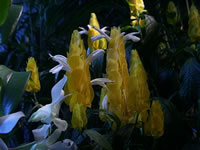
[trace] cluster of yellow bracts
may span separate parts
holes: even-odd
[[[149,101],[150,95],[147,82],[147,75],[139,56],[136,50],[132,50],[131,55],[131,62],[129,70],[127,64],[125,51],[124,36],[120,32],[120,28],[113,27],[111,30],[110,39],[108,43],[104,38],[96,41],[95,42],[91,41],[91,37],[99,35],[97,31],[92,28],[89,29],[88,34],[88,47],[93,51],[100,48],[106,50],[107,56],[107,64],[106,68],[107,78],[113,81],[112,83],[107,83],[106,88],[104,87],[104,91],[103,98],[100,102],[100,109],[105,109],[106,111],[114,113],[121,121],[121,126],[123,126],[130,123],[135,124],[139,127],[143,127],[140,125],[144,125],[144,130],[147,135],[157,137],[162,136],[164,131],[164,118],[162,109],[160,103],[157,101]],[[91,107],[94,96],[94,92],[90,81],[91,79],[89,69],[89,63],[86,58],[86,51],[79,32],[75,30],[72,35],[71,39],[70,48],[67,54],[67,62],[71,68],[71,72],[66,73],[68,80],[65,86],[65,94],[73,93],[72,95],[66,98],[65,101],[69,106],[70,110],[72,113],[72,127],[75,128],[80,129],[86,126],[87,120],[86,109]],[[35,88],[31,91],[29,83],[27,87],[27,91],[36,92],[37,90],[39,80],[38,74],[37,69],[36,63],[32,63],[33,59],[29,59],[27,66],[32,66],[32,69],[27,69],[27,71],[32,71],[31,80],[36,85],[30,84]],[[91,13],[90,25],[99,28],[99,25],[95,14]],[[100,118],[105,121],[104,114],[101,114]]]

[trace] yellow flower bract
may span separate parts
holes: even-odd
[[[39,77],[38,68],[34,58],[32,57],[31,56],[28,60],[27,66],[26,69],[27,73],[29,71],[31,71],[31,75],[26,87],[26,91],[29,92],[38,92],[40,89],[40,84]]]
[[[76,127],[81,128],[85,126],[87,121],[87,117],[78,115],[80,111],[82,113],[84,109],[85,111],[87,107],[91,107],[91,103],[93,99],[94,95],[92,87],[90,81],[89,62],[87,61],[86,60],[86,51],[85,49],[79,33],[76,29],[72,35],[69,52],[67,55],[68,59],[68,63],[70,66],[72,70],[72,72],[67,72],[66,74],[68,78],[68,81],[64,89],[66,94],[72,93],[72,95],[65,99],[65,102],[69,105],[71,113],[72,111],[73,113],[72,120],[72,126],[76,128]],[[81,117],[82,119],[79,118]]]
[[[109,44],[109,48],[107,52],[107,66],[106,71],[109,79],[115,82],[107,84],[108,88],[108,95],[109,111],[111,111],[117,115],[121,121],[123,125],[130,123],[135,123],[135,118],[140,118],[140,121],[145,121],[147,110],[149,107],[148,100],[150,95],[147,83],[147,79],[146,74],[139,56],[135,50],[132,51],[130,72],[129,74],[128,70],[125,53],[125,48],[123,39],[123,35],[121,35],[119,28],[114,27],[111,31],[111,39]],[[138,114],[141,117],[137,117]]]
[[[143,0],[130,0],[131,5],[130,6],[131,13],[135,16],[139,16],[144,10],[144,6],[145,8]]]
[[[152,101],[152,104],[148,119],[147,120],[144,125],[144,129],[145,133],[149,136],[158,137],[162,136],[164,132],[164,117],[162,109],[160,103],[157,101]]]
[[[188,24],[189,24],[188,32],[188,36],[189,36],[192,42],[194,42],[200,40],[200,16],[198,10],[195,6],[193,3],[190,9],[190,13],[189,20]]]
[[[175,25],[178,21],[179,20],[178,13],[177,9],[173,1],[169,1],[168,6],[167,14],[168,12],[167,20],[168,24]],[[171,15],[173,16],[170,16]]]
[[[107,47],[107,43],[105,38],[103,38],[99,40],[97,40],[93,42],[91,39],[91,38],[95,36],[100,35],[100,33],[94,29],[92,28],[91,27],[88,31],[88,47],[89,47],[91,52],[92,52],[97,49],[106,49]],[[88,23],[92,26],[94,26],[100,29],[100,27],[95,13],[91,13],[90,23]]]

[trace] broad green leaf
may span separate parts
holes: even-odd
[[[2,98],[0,101],[0,116],[7,115],[14,111],[16,107],[17,107],[21,100],[21,97],[24,92],[24,90],[28,81],[30,74],[30,72],[17,72],[13,71],[5,66],[1,65],[0,66],[0,79],[1,77],[3,81],[2,94]]]
[[[25,116],[23,112],[20,111],[20,112],[13,113],[5,116],[0,117],[0,134],[7,134],[11,132],[14,128],[20,119]]]
[[[23,7],[21,6],[15,5],[11,5],[10,9],[9,10],[8,16],[5,22],[0,28],[0,43],[2,43],[6,40],[7,40],[9,36],[13,33],[17,24],[22,13]],[[0,0],[1,1],[3,0]]]
[[[104,136],[100,134],[96,131],[91,129],[87,130],[84,130],[85,133],[89,136],[91,140],[95,140],[94,141],[105,149],[108,150],[112,150],[112,147],[111,146],[104,137]]]
[[[3,23],[4,24],[5,21],[8,15],[9,7],[10,9],[11,0],[0,0],[0,27]]]

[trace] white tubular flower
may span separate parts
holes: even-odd
[[[92,62],[97,58],[105,53],[105,51],[101,49],[99,49],[94,51],[87,57],[86,62],[87,60],[90,64]]]
[[[72,95],[70,94],[64,96],[63,88],[67,80],[67,78],[64,74],[64,76],[59,82],[55,84],[51,91],[52,101],[53,102],[42,107],[32,114],[32,115],[29,120],[31,122],[35,122],[40,121],[47,124],[51,123],[53,119],[58,117],[60,108],[62,101],[65,97]]]
[[[99,36],[95,36],[91,38],[94,40],[94,39],[98,40],[101,38],[99,37],[104,38],[109,41],[110,41],[111,38],[106,34],[107,30],[106,31],[106,27],[105,27],[101,29],[98,28],[94,26],[88,25],[89,28],[93,28],[100,33],[101,36],[97,35]]]
[[[50,134],[48,133],[49,127],[48,129],[47,125],[43,125],[43,127],[34,131],[33,130],[34,136],[34,137],[37,143],[34,144],[31,148],[31,150],[47,150],[45,149],[52,150],[58,150],[56,149],[63,150],[76,150],[78,149],[76,144],[71,140],[69,139],[64,139],[66,140],[56,142],[60,136],[62,131],[60,129],[56,129],[52,134],[48,136],[47,134]]]
[[[65,70],[67,72],[71,72],[71,68],[67,62],[67,58],[65,56],[59,55],[52,56],[51,54],[48,55],[55,61],[59,63],[58,65],[53,68],[48,72],[50,72],[54,74],[62,70]]]
[[[49,124],[46,125],[46,124],[41,127],[42,128],[32,130],[33,135],[36,142],[40,142],[46,139],[48,136],[50,132],[50,129],[51,125]]]
[[[108,110],[108,100],[107,102],[108,97],[109,96],[105,95],[102,102],[102,106],[103,110],[107,110],[106,111]]]
[[[95,79],[94,79],[90,81],[92,85],[97,85],[101,86],[107,90],[108,90],[108,89],[105,83],[112,83],[113,81],[106,78],[97,78]]]
[[[137,32],[134,32],[124,35],[124,41],[131,40],[134,42],[136,42],[140,41],[140,38],[134,35],[139,33]]]
[[[107,28],[107,26],[104,27],[100,29],[100,30],[105,33],[109,33],[110,32],[106,30]]]
[[[106,27],[105,27],[101,29],[99,29],[94,26],[87,25],[91,28],[93,28],[101,34],[93,37],[91,37],[91,39],[93,42],[102,38],[105,38],[109,41],[111,38],[105,33],[109,31],[106,30]],[[125,35],[125,32],[120,33],[124,36],[124,41],[131,40],[134,42],[136,42],[140,41],[140,38],[134,35],[140,33],[138,32],[133,32]]]
[[[66,131],[68,126],[68,123],[66,121],[59,118],[54,118],[53,121],[55,125],[58,129],[62,131]]]
[[[80,27],[78,28],[82,30],[78,32],[82,35],[83,34],[89,35],[88,34],[88,30],[84,29],[86,28]]]
[[[100,34],[100,35],[95,36],[91,37],[91,39],[93,42],[101,39],[101,38],[105,38],[105,36]]]
[[[52,109],[50,108],[52,108],[51,104],[48,104],[42,107],[32,114],[29,120],[29,122],[36,122],[41,121],[41,122],[49,124],[51,121],[51,113]]]

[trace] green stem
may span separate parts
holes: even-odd
[[[35,92],[33,93],[34,99],[34,101],[35,105],[39,105],[39,103]]]
[[[188,15],[189,18],[190,12],[188,0],[186,0],[186,4]]]

